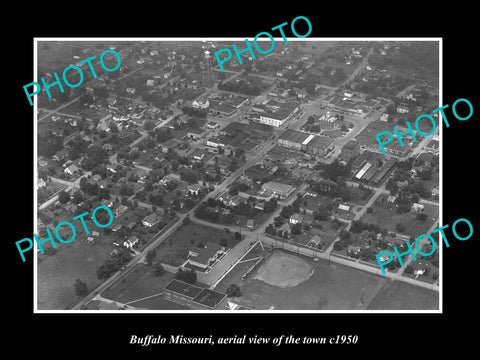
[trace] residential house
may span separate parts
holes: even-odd
[[[161,221],[161,217],[154,213],[151,214],[147,216],[142,220],[142,224],[147,227],[152,227],[159,223]]]
[[[315,235],[311,237],[307,244],[308,247],[319,247],[319,246],[322,242],[321,237],[319,235]]]
[[[102,199],[101,203],[100,204],[109,208],[111,208],[113,205],[113,201],[105,199]]]
[[[291,215],[289,219],[290,224],[297,224],[302,222],[303,220],[303,216],[295,213],[296,214]]]
[[[46,187],[46,183],[42,178],[38,178],[37,181],[37,189],[43,188]]]
[[[189,185],[187,189],[190,196],[195,195],[193,196],[198,196],[202,188],[199,184],[191,184],[193,185]]]
[[[204,151],[200,149],[196,149],[189,155],[194,159],[192,160],[198,161],[202,161],[204,159],[205,155],[205,151]]]
[[[122,228],[122,224],[118,224],[114,226],[114,228],[113,226],[111,230],[114,232],[116,232]]]
[[[411,209],[416,211],[419,212],[423,211],[424,209],[424,205],[422,204],[417,203],[413,203],[412,207]]]
[[[409,109],[406,105],[398,105],[396,110],[398,114],[399,113],[402,114],[409,113],[410,110]]]
[[[128,207],[124,205],[119,205],[115,211],[115,215],[116,217],[121,215],[127,211],[128,209]]]
[[[103,150],[108,151],[112,151],[113,149],[113,145],[108,143],[105,143],[102,147]]]
[[[52,159],[59,162],[65,159],[68,155],[68,149],[64,148],[65,149],[60,150],[56,153],[53,155]]]
[[[396,197],[391,195],[389,197],[388,195],[387,201],[390,203],[395,203],[396,199]]]
[[[74,164],[71,165],[64,169],[64,173],[71,175],[73,175],[79,172],[80,169]]]
[[[125,242],[124,240],[123,246],[128,249],[130,250],[138,243],[139,239],[135,235],[131,235]]]
[[[264,201],[262,202],[257,202],[255,205],[255,209],[262,211],[264,211],[265,207],[265,203]]]

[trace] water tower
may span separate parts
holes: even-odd
[[[209,87],[213,86],[214,82],[212,69],[212,65],[211,60],[210,53],[207,49],[204,53],[205,56],[203,70],[202,71],[202,86]]]

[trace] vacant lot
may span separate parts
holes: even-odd
[[[99,239],[95,244],[91,244],[86,241],[87,236],[78,229],[77,236],[73,242],[67,244],[57,243],[57,254],[48,256],[38,253],[39,260],[42,256],[42,261],[38,261],[38,309],[64,309],[69,308],[78,302],[81,299],[75,294],[75,290],[73,285],[78,278],[86,283],[89,289],[93,289],[102,282],[97,279],[96,270],[104,261],[109,255],[112,250],[112,246]],[[87,223],[89,230],[98,230],[96,227]],[[64,239],[68,239],[67,235]]]

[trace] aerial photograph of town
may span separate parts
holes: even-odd
[[[47,227],[56,238],[71,239],[73,229],[58,224],[69,222],[76,226],[76,240],[66,243],[45,242],[35,252],[36,310],[180,312],[191,311],[362,311],[439,311],[442,274],[438,253],[429,242],[421,243],[422,252],[431,256],[397,258],[395,249],[405,252],[419,236],[440,227],[440,127],[439,114],[432,111],[440,106],[440,43],[438,39],[289,39],[288,45],[280,40],[268,55],[246,51],[219,65],[215,52],[225,48],[246,49],[244,38],[74,39],[43,39],[36,41],[37,81],[53,84],[57,75],[79,86],[52,85],[36,95],[36,233],[39,239],[48,238]],[[395,128],[405,135],[380,147],[376,135]],[[421,114],[430,114],[438,123],[421,122],[423,137],[409,127]],[[376,256],[384,251],[395,255],[385,259],[385,275]],[[92,219],[92,211],[100,206],[109,209],[114,220],[109,223],[107,211],[99,210]],[[71,219],[88,212],[80,221]]]

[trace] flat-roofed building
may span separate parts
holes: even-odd
[[[284,147],[297,150],[299,151],[302,150],[314,155],[325,156],[333,147],[333,139],[329,137],[310,134],[308,133],[290,129],[287,129],[280,135],[278,141],[278,145]]]
[[[278,145],[280,146],[297,150],[302,150],[306,148],[304,144],[307,139],[310,140],[313,135],[303,132],[291,129],[287,129],[279,136],[278,141]]]
[[[272,181],[265,183],[262,186],[262,191],[265,191],[270,192],[275,196],[281,199],[285,199],[293,192],[294,188],[290,185]]]
[[[311,154],[320,156],[324,156],[331,151],[334,147],[334,143],[332,138],[326,136],[318,135],[314,135],[306,144],[307,152]]]
[[[164,299],[186,306],[191,307],[192,302],[195,297],[202,291],[202,288],[184,282],[176,279],[172,279],[164,288]]]

